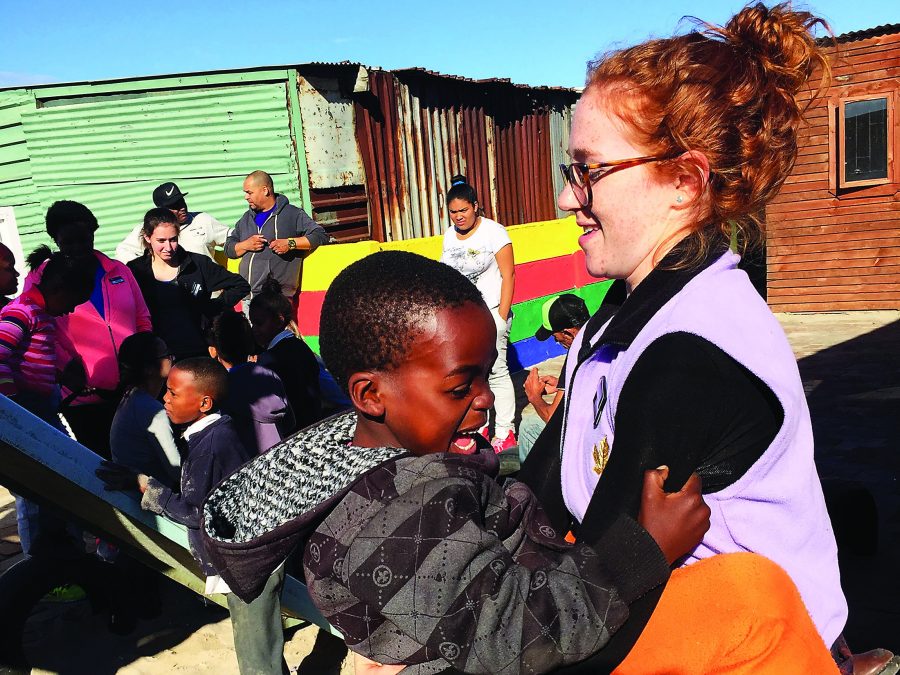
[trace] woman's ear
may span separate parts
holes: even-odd
[[[697,151],[687,151],[678,158],[679,169],[675,175],[675,187],[677,191],[676,204],[681,207],[694,206],[703,195],[709,180],[710,169],[708,159],[704,153]]]
[[[381,374],[377,372],[365,371],[351,374],[348,380],[348,393],[353,406],[360,412],[371,418],[382,418],[385,412],[384,405],[381,399],[379,388],[383,383]]]

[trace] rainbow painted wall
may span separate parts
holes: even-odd
[[[571,292],[583,298],[592,313],[597,309],[611,282],[596,280],[585,271],[584,256],[576,241],[581,232],[572,218],[507,227],[512,241],[516,263],[516,279],[512,310],[514,314],[510,335],[509,366],[513,371],[528,367],[564,352],[553,339],[542,342],[535,339],[534,335],[541,322],[541,306],[548,297],[564,292]],[[352,263],[378,250],[406,250],[435,259],[440,259],[442,238],[437,236],[396,242],[382,243],[369,241],[346,244],[337,244],[321,247],[305,261],[298,311],[298,326],[307,343],[318,353],[319,320],[325,293],[338,273]]]

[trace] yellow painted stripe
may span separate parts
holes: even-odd
[[[508,232],[512,241],[515,260],[517,264],[537,261],[570,254],[579,249],[577,241],[582,231],[575,223],[574,216],[563,219],[526,224],[509,227]]]
[[[302,291],[326,291],[337,275],[347,266],[378,250],[400,250],[413,252],[434,259],[440,259],[442,247],[442,235],[380,244],[372,241],[329,245],[318,248],[304,263]],[[512,240],[516,263],[526,263],[570,254],[578,249],[577,239],[581,232],[572,216],[564,219],[525,224],[509,227],[508,231]],[[229,261],[229,269],[234,265],[239,261]]]
[[[302,291],[326,291],[333,280],[344,268],[378,250],[379,242],[367,241],[342,244],[333,244],[320,247],[304,261],[302,284]]]
[[[393,242],[388,242],[380,245],[380,250],[398,250],[412,252],[438,261],[441,257],[443,236],[436,236]]]

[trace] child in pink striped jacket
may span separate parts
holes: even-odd
[[[49,249],[44,247],[37,252],[39,257],[49,257],[41,282],[27,290],[0,310],[0,393],[5,394],[30,411],[52,424],[56,413],[52,401],[58,400],[55,341],[56,333],[55,317],[68,313],[90,297],[93,281],[92,273],[84,265],[74,266],[60,253],[50,255]]]

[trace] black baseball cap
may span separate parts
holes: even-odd
[[[182,193],[178,187],[174,182],[167,182],[158,186],[153,192],[153,201],[156,206],[162,208],[166,208],[174,205],[181,201],[189,193]]]
[[[545,341],[555,332],[571,328],[583,326],[588,320],[590,316],[585,302],[579,297],[570,293],[565,293],[549,299],[542,305],[542,324],[534,335],[538,341]]]

